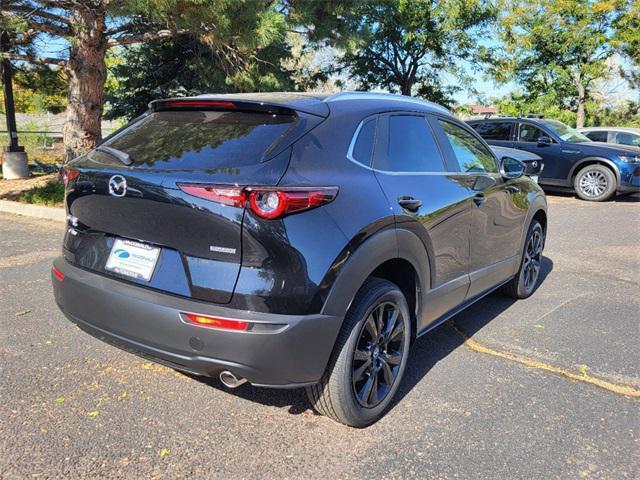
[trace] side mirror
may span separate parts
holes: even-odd
[[[544,146],[553,144],[553,140],[550,137],[546,136],[540,136],[537,141],[538,145]]]
[[[525,174],[526,167],[524,163],[514,158],[506,156],[502,158],[500,169],[500,173],[503,178],[508,179],[516,179],[521,177]]]

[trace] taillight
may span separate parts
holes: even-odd
[[[68,169],[67,167],[63,167],[62,172],[62,176],[64,185],[67,186],[69,182],[70,182],[79,176],[80,172],[78,170],[72,169]]]
[[[206,185],[184,184],[178,184],[178,187],[187,194],[226,205],[229,205],[237,207],[243,207],[245,202],[245,193],[243,188],[239,187],[220,185]]]
[[[247,187],[219,185],[178,184],[179,188],[187,194],[226,205],[238,207],[244,206],[247,200],[251,211],[260,217],[266,219],[276,219],[291,214],[321,206],[330,202],[335,198],[338,192],[338,187],[297,187],[281,188]]]
[[[215,100],[198,100],[186,99],[184,100],[173,100],[167,101],[162,103],[163,106],[169,108],[178,108],[182,107],[195,108],[208,108],[235,109],[235,104],[229,101]]]
[[[249,323],[245,321],[222,318],[212,317],[201,315],[184,313],[183,316],[185,318],[190,322],[194,324],[206,327],[240,331],[246,330],[249,325]]]

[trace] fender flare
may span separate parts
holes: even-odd
[[[533,200],[530,204],[526,219],[524,223],[521,237],[520,248],[518,254],[520,259],[517,263],[516,273],[518,271],[521,263],[528,231],[534,216],[540,211],[543,211],[547,218],[547,222],[545,234],[548,233],[548,217],[546,196],[539,194]]]
[[[570,171],[567,179],[571,184],[572,188],[573,186],[572,180],[574,176],[580,169],[585,163],[592,162],[604,163],[612,169],[615,175],[617,184],[620,184],[621,180],[620,170],[616,164],[611,160],[606,158],[600,157],[586,157],[581,159],[573,165]]]
[[[359,246],[349,257],[341,269],[328,294],[321,310],[321,314],[344,317],[350,306],[357,292],[374,270],[386,261],[399,258],[408,261],[417,272],[418,280],[417,308],[420,309],[420,296],[419,292],[430,287],[430,269],[429,256],[422,241],[413,233],[407,230],[390,228],[375,234]]]

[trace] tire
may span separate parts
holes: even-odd
[[[376,278],[368,278],[358,292],[346,315],[326,370],[318,384],[307,387],[307,395],[316,411],[338,422],[354,427],[365,427],[379,420],[387,410],[401,382],[406,366],[411,338],[411,323],[409,309],[404,295],[396,285],[388,281]],[[380,334],[374,342],[372,337],[380,331],[390,330],[387,335]],[[395,323],[390,319],[397,313]]]
[[[537,220],[533,220],[529,227],[519,270],[514,278],[503,287],[503,292],[507,295],[517,299],[524,299],[529,297],[535,290],[538,285],[540,275],[542,255],[545,241],[545,232],[541,224]]]
[[[574,180],[574,188],[578,197],[584,200],[600,202],[610,199],[615,193],[617,188],[617,182],[614,173],[608,168],[599,164],[592,164],[581,169],[576,176]]]

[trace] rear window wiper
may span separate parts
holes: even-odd
[[[118,159],[124,164],[128,166],[132,164],[133,160],[128,153],[119,150],[111,147],[101,145],[101,146],[96,147],[95,151],[99,151],[110,155]]]

